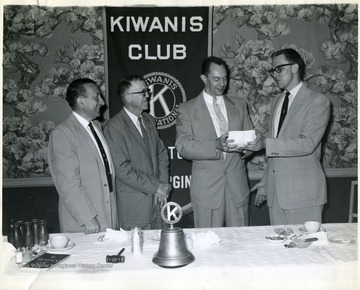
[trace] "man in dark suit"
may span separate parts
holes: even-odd
[[[327,200],[326,195],[326,180],[320,160],[321,154],[321,142],[329,120],[330,110],[330,102],[325,95],[308,89],[302,81],[305,70],[305,64],[298,52],[292,49],[285,49],[274,52],[273,57],[272,68],[269,72],[272,76],[280,89],[284,90],[282,95],[274,99],[270,111],[270,118],[268,136],[259,135],[255,141],[244,147],[253,151],[266,147],[267,165],[262,181],[251,190],[258,190],[255,202],[259,206],[266,198],[269,209],[271,224],[275,225],[284,224],[301,224],[309,220],[321,222],[322,209]]]
[[[120,223],[121,228],[128,230],[134,227],[140,227],[143,229],[157,229],[161,228],[162,223],[160,215],[160,209],[166,202],[170,191],[168,167],[169,163],[167,151],[158,134],[154,118],[144,111],[148,110],[148,99],[151,92],[148,88],[143,78],[139,76],[131,76],[119,82],[118,89],[118,95],[122,101],[124,106],[118,114],[111,118],[104,128],[104,134],[107,141],[115,164],[116,182]]]
[[[61,232],[76,232],[83,231],[88,234],[104,231],[108,228],[117,228],[117,218],[116,199],[113,173],[114,171],[110,153],[103,135],[100,123],[94,119],[100,116],[101,107],[105,104],[102,98],[101,93],[96,83],[89,79],[79,79],[72,82],[67,89],[66,99],[73,111],[64,122],[57,126],[51,133],[48,148],[48,160],[54,182],[59,195],[59,216]]]
[[[203,92],[195,98],[179,105],[176,127],[177,134],[176,149],[183,158],[192,160],[192,173],[190,193],[192,205],[194,210],[195,227],[213,227],[232,226],[241,226],[248,225],[248,201],[249,191],[245,164],[236,145],[231,144],[234,140],[228,140],[228,131],[253,129],[247,110],[246,104],[239,98],[231,99],[223,95],[228,81],[228,71],[226,63],[222,59],[215,57],[208,57],[203,61],[201,78],[205,86]]]

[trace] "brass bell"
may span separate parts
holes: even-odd
[[[181,208],[179,205],[173,202],[168,202],[163,208],[161,212],[162,217],[165,222],[170,224],[170,228],[164,229],[161,232],[160,242],[158,251],[155,254],[152,260],[152,262],[162,267],[172,268],[185,266],[186,265],[192,263],[195,259],[192,253],[188,249],[186,244],[185,237],[184,233],[182,229],[177,227],[174,228],[173,225],[175,222],[179,221],[181,217]],[[168,216],[176,212],[180,213],[180,217],[177,217],[175,221],[171,221],[171,217],[165,218],[164,216],[164,212],[167,208],[168,212]],[[168,210],[174,205],[178,208],[174,211]]]

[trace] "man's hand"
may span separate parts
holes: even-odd
[[[249,150],[245,150],[245,148],[243,147],[238,147],[235,152],[236,152],[240,153],[241,157],[241,159],[245,159],[249,157],[249,156],[253,154],[253,152]]]
[[[250,189],[250,192],[253,192],[257,190],[257,194],[256,195],[254,204],[257,206],[259,206],[267,199],[266,196],[265,188],[264,183],[260,182],[259,181],[254,187]]]
[[[238,145],[232,144],[235,141],[232,139],[228,140],[228,133],[226,133],[217,138],[216,141],[216,149],[217,149],[224,152],[236,152],[237,146]]]
[[[258,151],[264,148],[265,148],[266,144],[266,139],[262,134],[258,133],[255,140],[246,144],[244,148],[244,149],[249,150],[255,152],[253,151]]]
[[[84,228],[84,232],[87,236],[87,234],[91,234],[98,233],[100,230],[100,224],[96,217],[93,218],[93,219],[86,223],[85,223]]]
[[[157,192],[154,195],[154,206],[157,206],[162,207],[166,204],[167,200],[167,196],[161,194]]]
[[[162,183],[160,183],[156,193],[154,195],[154,206],[159,206],[161,207],[165,205],[167,201],[171,188],[170,184]]]

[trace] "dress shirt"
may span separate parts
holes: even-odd
[[[124,107],[124,109],[127,114],[131,120],[134,124],[137,129],[142,137],[143,137],[142,131],[138,120],[139,116],[137,116],[132,113]]]
[[[276,109],[274,126],[273,128],[274,136],[272,137],[276,137],[277,135],[278,126],[281,113],[282,105],[284,101],[286,92],[285,90],[278,103],[278,105]],[[298,92],[303,84],[303,82],[301,82],[289,92],[290,94],[288,98],[289,98],[288,108],[287,112],[289,111],[290,107]]]
[[[217,136],[218,137],[220,137],[220,127],[217,115],[216,114],[213,105],[213,97],[208,94],[204,91],[203,92],[203,96],[207,107],[211,117]],[[227,123],[228,123],[228,118],[225,104],[223,96],[217,96],[217,102],[221,110],[221,111],[225,118]]]
[[[104,163],[103,159],[99,148],[96,140],[89,126],[89,121],[84,118],[75,112],[73,110],[73,113],[82,126],[83,126],[91,138],[96,147],[99,154],[104,165]],[[112,162],[110,153],[109,149],[102,132],[98,130],[97,126],[93,126],[101,142],[106,153],[110,168],[110,172],[112,175]]]

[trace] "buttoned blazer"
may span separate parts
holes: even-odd
[[[216,149],[215,141],[217,138],[216,132],[202,93],[197,97],[179,105],[176,126],[176,148],[179,154],[184,158],[192,161],[192,170],[190,194],[193,203],[205,208],[214,209],[219,207],[223,199],[226,187],[230,194],[233,202],[237,207],[242,206],[248,202],[249,191],[245,163],[241,158],[239,153],[230,153],[226,154],[226,159],[221,159],[220,154]],[[252,124],[249,117],[246,105],[241,99],[232,99],[224,97],[228,120],[228,125],[229,131],[236,130],[247,130],[252,129]]]
[[[104,128],[104,134],[109,146],[115,164],[116,180],[116,184],[120,222],[128,224],[143,224],[153,222],[156,217],[155,207],[153,205],[153,198],[159,186],[160,182],[169,184],[169,174],[168,170],[169,164],[168,153],[158,133],[154,118],[146,112],[142,113],[143,123],[146,128],[149,139],[149,148],[126,112],[123,108],[122,110],[108,121]]]
[[[271,109],[269,127],[269,138],[266,139],[267,168],[264,177],[264,181],[266,185],[267,199],[268,205],[272,207],[275,191],[280,205],[282,209],[290,209],[322,205],[327,202],[326,191],[326,180],[321,163],[321,141],[325,132],[329,120],[330,112],[330,103],[328,99],[325,95],[313,91],[303,85],[298,92],[288,112],[281,129],[278,138],[273,138],[274,134],[275,110],[279,101],[280,97],[276,98],[272,104]]]
[[[50,135],[48,147],[48,159],[51,172],[59,197],[59,219],[61,232],[84,232],[83,225],[96,217],[100,223],[100,230],[104,231],[108,228],[117,228],[115,194],[109,192],[109,188],[105,169],[100,155],[94,143],[86,130],[77,119],[74,114],[70,114],[67,119],[55,128]],[[101,131],[101,127],[99,122],[95,121],[92,123]],[[115,185],[113,178],[113,189]]]

